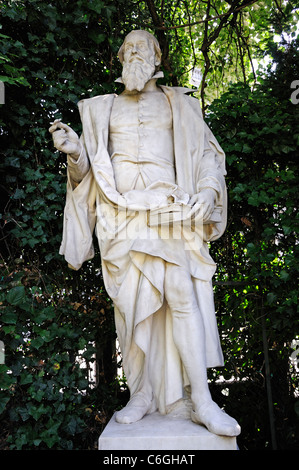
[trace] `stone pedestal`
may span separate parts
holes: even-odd
[[[204,427],[194,423],[189,419],[168,415],[160,415],[158,412],[145,416],[142,420],[132,424],[120,424],[115,421],[115,414],[111,419],[98,440],[98,450],[199,450],[237,450],[237,443],[235,437],[229,437],[219,436],[211,433]]]

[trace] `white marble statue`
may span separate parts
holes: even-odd
[[[56,148],[67,154],[68,168],[67,197],[64,218],[63,240],[60,251],[73,269],[79,269],[83,262],[93,257],[93,235],[94,229],[99,242],[105,287],[114,304],[116,329],[122,353],[124,370],[131,396],[127,405],[115,415],[118,423],[132,423],[157,410],[162,414],[167,414],[174,404],[189,395],[192,405],[191,420],[207,427],[212,433],[234,437],[241,432],[238,423],[221,410],[211,397],[207,380],[207,368],[224,365],[216,321],[211,280],[216,266],[209,254],[207,243],[220,237],[225,229],[227,208],[225,178],[225,155],[203,119],[198,100],[186,94],[187,89],[157,85],[157,79],[164,75],[159,71],[161,52],[157,40],[149,32],[136,30],[128,34],[119,52],[119,58],[123,66],[121,81],[126,89],[119,95],[109,94],[79,101],[79,109],[83,128],[80,139],[69,126],[57,120],[50,128]]]

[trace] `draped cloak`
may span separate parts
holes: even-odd
[[[139,390],[145,365],[152,382],[155,409],[165,414],[169,406],[182,398],[189,383],[173,340],[171,315],[164,297],[164,282],[165,262],[182,265],[190,271],[199,308],[204,324],[207,367],[223,366],[223,357],[218,334],[213,298],[212,279],[216,266],[209,254],[207,243],[220,237],[226,228],[227,201],[225,179],[225,154],[203,119],[198,100],[185,94],[186,90],[181,88],[160,86],[170,102],[173,120],[174,156],[176,179],[173,185],[159,180],[142,192],[121,194],[117,191],[111,159],[108,151],[109,137],[109,121],[115,95],[104,95],[80,101],[78,105],[82,124],[81,140],[90,161],[90,169],[81,182],[75,186],[68,171],[67,190],[62,241],[60,251],[72,269],[79,269],[85,261],[94,257],[93,234],[95,230],[100,248],[103,277],[106,289],[114,304],[116,329],[122,353],[124,369],[131,395]],[[188,197],[207,187],[212,187],[217,193],[215,209],[209,221],[204,224],[181,224],[167,230],[168,236],[163,236],[163,224],[149,222],[149,213],[153,208],[153,213],[171,205],[187,208]]]

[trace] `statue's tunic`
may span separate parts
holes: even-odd
[[[199,109],[194,99],[166,87],[160,87],[164,91],[132,94],[108,95],[83,101],[79,105],[83,127],[82,140],[84,150],[75,164],[69,157],[68,186],[63,242],[60,251],[77,270],[84,260],[93,256],[91,233],[95,226],[101,252],[103,277],[107,291],[114,303],[116,327],[123,356],[124,371],[132,394],[140,388],[146,357],[149,376],[152,382],[155,406],[162,413],[167,412],[167,407],[182,397],[188,381],[172,337],[172,321],[168,306],[164,298],[164,275],[166,262],[177,264],[187,269],[192,277],[196,296],[205,327],[207,367],[222,365],[223,361],[215,317],[211,279],[215,271],[215,265],[208,252],[206,241],[218,238],[224,230],[226,219],[226,200],[224,156],[215,139],[202,120]],[[193,228],[189,225],[174,224],[173,228],[149,223],[149,208],[166,207],[174,202],[186,206],[190,196],[206,187],[211,187],[217,192],[216,213],[216,222]]]
[[[132,95],[124,93],[115,99],[110,119],[109,150],[114,171],[116,186],[119,193],[124,193],[132,189],[144,189],[152,183],[160,179],[175,184],[172,113],[170,105],[165,94],[160,91]]]

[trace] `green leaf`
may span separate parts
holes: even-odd
[[[97,31],[94,30],[89,32],[89,37],[98,45],[104,41],[106,37],[106,35],[104,34],[102,34]]]
[[[267,294],[267,300],[270,305],[274,303],[277,298],[277,295],[272,292],[271,292]]]
[[[81,427],[82,423],[83,425],[83,421],[79,418],[75,416],[71,416],[67,422],[64,427],[69,434],[74,435],[78,432],[80,432],[82,428]]]
[[[19,406],[18,411],[23,421],[25,421],[29,419],[30,415],[29,411],[28,411],[27,407],[20,407]]]
[[[39,445],[42,441],[42,439],[35,439],[34,438],[33,443],[35,446],[39,446]]]
[[[105,5],[103,1],[99,0],[91,0],[93,1],[89,2],[88,8],[91,10],[96,12],[97,13],[101,13],[103,8],[105,7]]]
[[[242,150],[242,152],[246,153],[250,153],[252,152],[252,148],[247,144],[244,144]]]
[[[13,325],[15,325],[17,321],[17,316],[15,316],[13,322],[11,322],[11,326],[3,326],[3,331],[6,333],[4,334],[9,334],[14,332],[15,328]],[[3,318],[1,315],[1,320],[3,320]],[[9,322],[4,322],[7,323]]]
[[[44,341],[42,337],[38,337],[31,340],[30,346],[31,344],[31,347],[35,349],[39,349],[44,343]]]
[[[8,309],[1,314],[1,321],[4,323],[14,325],[16,324],[18,319],[18,315],[13,311],[11,311]],[[12,331],[11,329],[10,331]],[[7,333],[7,330],[6,331]]]
[[[248,204],[249,204],[256,207],[259,206],[260,203],[258,194],[255,192],[253,192],[248,198]]]
[[[287,271],[283,270],[280,273],[280,278],[284,281],[290,280],[289,279],[289,273]]]
[[[24,373],[21,373],[20,379],[20,383],[21,385],[25,385],[33,382],[33,377],[30,373],[26,372],[22,372]]]
[[[13,197],[15,198],[13,199],[24,199],[26,197],[25,192],[23,189],[16,189],[16,190]]]
[[[48,415],[48,414],[51,410],[52,409],[48,406],[43,405],[45,404],[40,404],[39,406],[35,406],[31,404],[29,405],[28,406],[28,410],[29,414],[35,419],[36,422],[42,415]]]
[[[0,415],[1,415],[10,399],[10,397],[6,395],[1,391],[0,392]]]
[[[9,368],[4,364],[0,364],[0,385],[2,390],[8,390],[15,381],[15,377],[13,377]]]
[[[7,301],[12,305],[19,305],[23,302],[26,295],[24,286],[17,286],[13,288],[12,288],[7,295]]]

